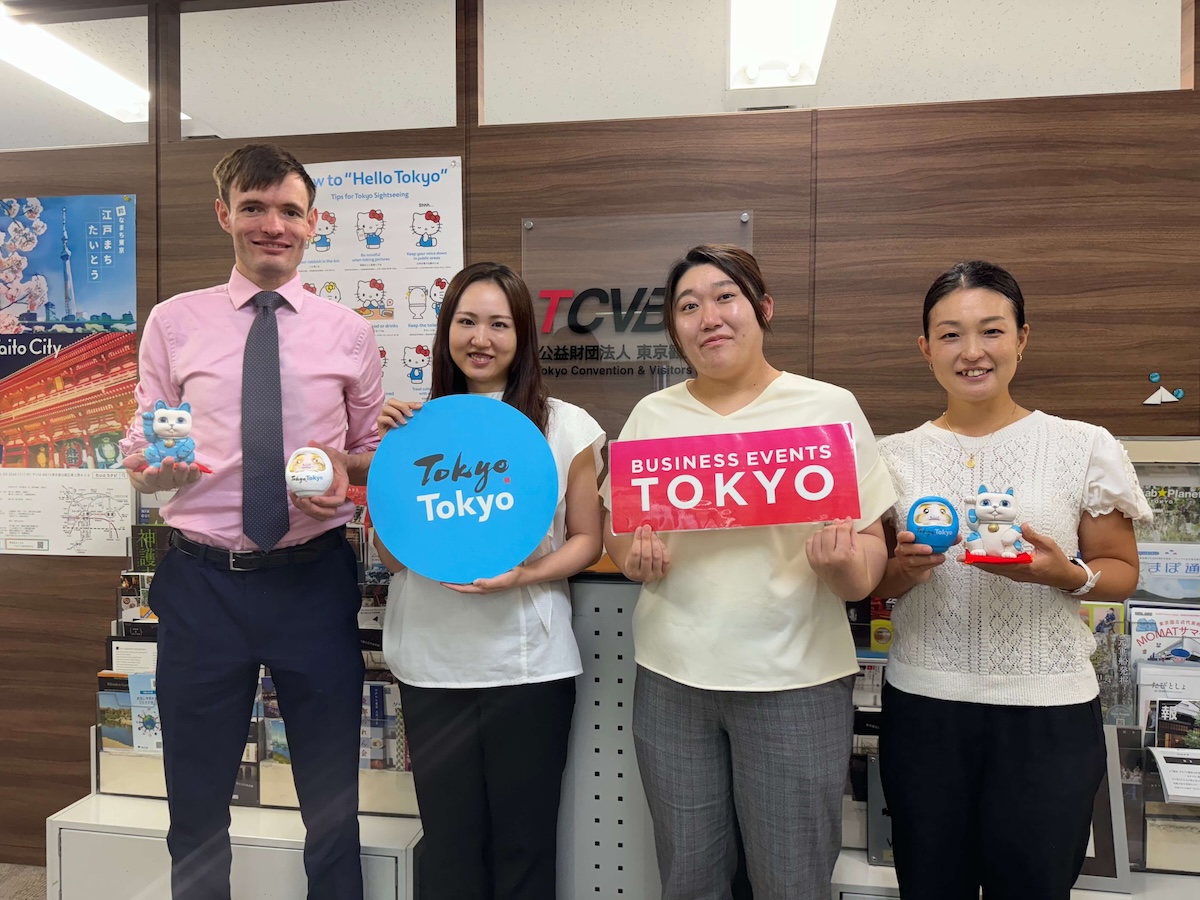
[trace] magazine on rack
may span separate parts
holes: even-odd
[[[165,524],[134,524],[131,529],[130,547],[131,551],[131,568],[134,572],[143,573],[153,572],[170,548],[170,537],[173,529]]]
[[[1135,717],[1135,697],[1130,650],[1131,639],[1129,634],[1107,631],[1093,635],[1097,646],[1090,659],[1097,676],[1100,703],[1105,723],[1123,727],[1138,726],[1145,720]],[[1124,608],[1120,607],[1123,615]]]
[[[121,584],[117,591],[116,606],[116,618],[118,634],[130,637],[154,637],[157,632],[157,618],[149,606],[149,591],[153,578],[153,572],[124,571],[121,575]]]
[[[1148,714],[1146,742],[1153,756],[1161,782],[1164,799],[1169,803],[1194,804],[1200,803],[1200,699],[1162,699],[1150,701]]]
[[[1200,749],[1154,747],[1150,749],[1154,757],[1161,779],[1164,797],[1167,803],[1200,804]]]
[[[102,751],[117,750],[134,751],[133,725],[133,714],[128,680],[128,676],[122,673],[105,670],[98,673],[97,711],[98,738]]]
[[[1200,598],[1200,463],[1137,463],[1135,468],[1148,503],[1154,513],[1154,521],[1150,524],[1134,523],[1140,562],[1139,580],[1135,598],[1160,598],[1176,601]]]
[[[150,671],[142,673],[128,673],[133,719],[133,731],[134,749],[143,752],[162,754],[161,723],[156,696],[156,675]]]
[[[1164,661],[1145,661],[1139,664],[1136,675],[1138,700],[1138,723],[1147,723],[1151,701],[1158,700],[1181,700],[1200,697],[1200,664],[1182,664]]]
[[[157,656],[157,644],[153,638],[139,638],[119,636],[109,636],[107,640],[107,669],[126,674],[137,672],[156,672]]]
[[[261,696],[257,696],[254,714],[250,720],[242,758],[235,781],[234,789],[230,804],[240,806],[258,806],[260,802],[260,763],[262,738],[260,722],[261,704]]]
[[[1137,601],[1129,600],[1126,614],[1131,638],[1131,660],[1136,665],[1144,661],[1165,661],[1177,664],[1200,663],[1200,607],[1181,605],[1144,605]]]

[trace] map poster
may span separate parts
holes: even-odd
[[[128,554],[127,542],[131,527],[132,489],[124,469],[108,470],[79,469],[69,470],[0,468],[0,552],[21,555],[122,557]]]
[[[315,233],[299,269],[308,290],[352,309],[372,324],[382,356],[384,394],[406,400],[426,400],[430,393],[432,345],[447,283],[464,265],[463,190],[461,160],[457,157],[439,157],[315,163],[305,165],[317,188],[316,205],[318,215]]]

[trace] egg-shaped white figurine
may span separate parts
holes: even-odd
[[[333,483],[334,471],[332,463],[328,455],[317,447],[302,447],[291,454],[286,467],[286,477],[288,489],[298,497],[305,498],[320,496],[326,493]]]

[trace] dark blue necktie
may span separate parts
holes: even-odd
[[[243,531],[263,552],[273,549],[289,530],[289,508],[285,480],[286,456],[284,452],[278,329],[275,310],[285,301],[277,292],[264,291],[254,295],[255,318],[247,337],[244,351],[242,389],[243,511]]]

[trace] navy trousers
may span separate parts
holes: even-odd
[[[892,821],[892,840],[901,897],[905,900],[978,900],[981,886],[984,900],[1068,900],[1086,856],[1094,800],[1104,774],[1106,752],[1100,701],[1053,707],[1019,707],[942,700],[910,694],[885,683],[880,744],[880,770],[887,805]]]
[[[229,805],[247,734],[261,663],[270,667],[287,730],[297,791],[307,832],[304,854],[310,900],[361,900],[363,894],[358,826],[358,750],[364,668],[356,623],[360,602],[354,553],[344,540],[310,563],[238,573],[171,548],[157,569],[150,591],[150,605],[159,618],[157,688],[171,825],[166,839],[172,860],[171,883],[173,900],[230,900]]]
[[[422,688],[400,683],[401,697],[424,836],[419,893],[430,900],[556,900],[557,823],[576,689],[574,677],[546,682],[484,688]]]

